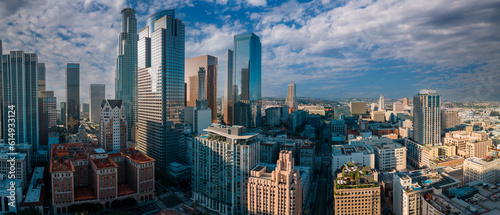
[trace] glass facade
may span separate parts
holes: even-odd
[[[185,92],[184,77],[185,36],[184,31],[185,27],[181,20],[175,18],[173,10],[167,10],[155,14],[149,17],[146,22],[147,26],[140,33],[141,37],[139,43],[140,45],[142,41],[151,41],[142,43],[141,47],[138,52],[138,56],[150,56],[150,68],[147,63],[141,63],[138,70],[138,116],[137,145],[139,150],[156,160],[156,167],[160,169],[166,168],[170,162],[182,162],[184,155],[183,151],[184,147],[182,113],[184,106],[184,96]],[[148,30],[155,29],[149,34]]]
[[[105,85],[103,84],[91,84],[90,87],[90,121],[92,122],[99,123],[100,119],[101,106],[103,102],[104,99],[105,101]]]
[[[80,87],[79,80],[80,67],[79,64],[72,63],[68,63],[66,70],[66,128],[69,133],[76,134],[80,125],[80,96],[79,91]]]
[[[441,143],[441,97],[434,91],[429,92],[425,91],[418,94],[414,97],[414,121],[413,119],[414,127],[414,140],[422,144],[431,146]]]
[[[119,35],[118,48],[118,55],[116,61],[115,90],[115,99],[122,100],[127,120],[127,140],[133,140],[136,138],[133,136],[137,119],[137,75],[138,57],[137,53],[138,49],[137,21],[135,15],[135,11],[131,8],[126,8],[121,11],[122,15],[121,32]],[[91,116],[91,120],[99,120],[97,113],[95,118]],[[100,102],[96,107],[101,105]]]
[[[233,88],[234,118],[234,124],[252,128],[253,127],[259,127],[261,124],[261,108],[262,104],[261,95],[261,45],[259,37],[252,33],[247,34],[235,35],[234,40],[233,76],[232,74]]]
[[[26,54],[22,51],[13,51],[7,55],[3,55],[1,60],[2,74],[3,120],[2,125],[9,125],[9,112],[9,106],[15,106],[15,134],[14,136],[16,143],[27,143],[32,145],[32,151],[38,149],[39,142],[38,123],[38,98],[37,55],[33,53]],[[8,131],[8,126],[3,126],[3,130],[4,138],[9,138]]]

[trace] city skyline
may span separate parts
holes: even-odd
[[[18,50],[37,53],[47,68],[47,90],[53,90],[60,101],[65,101],[64,88],[64,69],[67,62],[81,62],[83,85],[102,82],[114,90],[115,59],[121,19],[120,12],[123,8],[132,7],[137,11],[137,24],[143,27],[146,18],[155,11],[173,8],[186,25],[186,59],[206,54],[219,58],[219,68],[225,68],[224,52],[232,46],[231,37],[241,33],[254,32],[262,39],[263,97],[286,97],[286,85],[293,81],[297,83],[297,96],[323,98],[369,97],[375,98],[382,93],[387,99],[409,97],[422,88],[437,89],[444,98],[464,100],[499,100],[498,68],[498,40],[493,34],[498,31],[497,16],[500,7],[492,1],[482,1],[476,4],[455,2],[454,7],[446,7],[453,2],[442,0],[431,4],[404,1],[350,2],[268,2],[262,1],[211,2],[196,2],[164,4],[155,2],[149,4],[132,2],[104,3],[95,2],[91,3],[74,2],[63,5],[50,1],[31,5],[15,2],[0,2],[3,22],[0,26],[7,31],[2,39],[4,52]],[[218,86],[223,86],[224,72],[218,72]],[[324,29],[324,37],[312,31],[307,29]],[[353,84],[360,84],[364,86],[354,89],[348,88]],[[88,97],[88,92],[82,92],[82,102]],[[207,7],[216,8],[215,12],[203,11]],[[33,22],[28,18],[47,17]],[[415,19],[418,14],[426,14],[425,18]],[[84,16],[87,22],[76,22]],[[218,90],[218,97],[222,96],[223,90]],[[473,15],[482,11],[480,16]]]

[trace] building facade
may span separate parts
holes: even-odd
[[[226,98],[232,101],[228,108],[231,108],[230,112],[232,112],[233,120],[232,124],[253,128],[261,126],[261,108],[262,104],[261,93],[261,45],[259,37],[252,33],[248,33],[234,36],[234,52],[230,52],[226,53],[227,57],[234,56],[228,60],[228,65],[233,65],[232,69],[226,71],[228,82],[231,81],[231,86],[225,85],[230,89],[232,85],[231,94]]]
[[[430,146],[439,144],[441,141],[441,97],[437,94],[435,90],[422,89],[414,98],[413,105],[414,103],[414,118],[413,122],[414,132],[414,140],[424,145],[430,145]]]
[[[385,103],[384,96],[381,94],[379,98],[379,110],[385,110]]]
[[[75,63],[68,63],[66,70],[66,128],[69,133],[73,134],[77,133],[80,123],[80,81],[79,83],[80,75],[80,65]]]
[[[122,150],[127,148],[127,128],[126,111],[123,104],[121,100],[103,100],[101,105],[100,118],[100,137],[99,141],[100,145],[104,150],[109,151],[117,151]]]
[[[146,20],[146,27],[140,31],[139,35],[138,52],[138,113],[137,136],[136,138],[138,149],[142,152],[155,159],[157,169],[163,169],[167,167],[170,162],[177,162],[182,163],[184,156],[184,145],[182,115],[184,104],[184,59],[185,51],[184,46],[185,42],[184,25],[180,19],[175,19],[175,10],[165,10],[152,15]]]
[[[105,85],[103,84],[91,84],[90,87],[90,99],[89,97],[90,103],[90,111],[89,116],[90,121],[95,123],[99,123],[101,112],[101,106],[103,102],[104,99],[105,101]]]
[[[38,98],[39,124],[39,145],[48,145],[48,136],[49,132],[53,131],[56,129],[53,127],[57,126],[57,99],[54,95],[54,91],[46,91],[40,94],[43,96]]]
[[[350,110],[351,114],[355,114],[359,115],[362,114],[366,114],[366,102],[351,102],[350,105]]]
[[[286,103],[285,103],[288,107],[292,109],[290,112],[296,111],[298,107],[298,104],[296,98],[296,84],[293,82],[288,85],[288,93],[286,99]]]
[[[204,67],[206,71],[204,88],[204,98],[206,98],[208,107],[212,112],[211,117],[213,122],[217,122],[217,85],[218,63],[218,58],[210,55],[204,55],[198,57],[187,59],[185,63],[185,82],[187,83],[186,106],[196,107],[196,102],[198,98],[198,93],[199,83],[198,72],[200,67]]]
[[[22,51],[11,51],[10,54],[2,55],[2,76],[3,118],[2,125],[8,125],[10,120],[15,119],[15,130],[14,135],[9,136],[9,126],[2,126],[4,137],[8,142],[10,137],[15,139],[16,144],[23,143],[27,143],[32,145],[32,150],[38,149],[39,143],[38,90],[38,77],[37,79],[38,59],[37,54],[31,53],[25,53]]]
[[[375,154],[375,165],[377,170],[382,171],[402,170],[406,169],[406,161],[407,149],[403,146],[398,143],[390,141],[392,142],[375,144],[373,147]]]
[[[441,112],[441,117],[442,121],[441,123],[442,129],[454,128],[456,125],[460,125],[461,124],[461,120],[458,114],[458,112],[457,110],[449,109],[442,109]]]
[[[475,157],[471,157],[473,158],[468,158],[464,161],[463,166],[464,179],[464,183],[468,183],[476,180],[480,180],[486,183],[494,184],[500,183],[500,159],[492,157],[481,158]]]
[[[195,201],[213,211],[220,214],[248,214],[247,203],[247,183],[249,179],[251,170],[260,163],[260,141],[256,139],[257,133],[248,133],[244,127],[240,126],[226,126],[215,124],[205,130],[209,133],[195,137],[193,141],[192,152],[193,165],[192,166],[191,186],[193,191],[192,198]]]
[[[233,91],[234,87],[233,82],[233,68],[234,64],[233,61],[234,53],[233,51],[228,49],[225,54],[225,69],[224,67],[225,74],[225,78],[224,82],[225,86],[223,103],[224,109],[224,122],[229,125],[232,125],[234,121],[233,120],[234,117],[233,112],[234,105],[233,102]]]
[[[374,151],[372,147],[367,145],[365,146],[338,145],[332,146],[332,173],[335,173],[339,169],[345,164],[349,162],[353,162],[356,164],[360,164],[364,166],[369,167],[375,169],[375,156]]]
[[[250,171],[250,177],[248,180],[247,190],[248,202],[248,210],[249,214],[276,214],[297,215],[302,214],[302,179],[299,170],[295,169],[294,160],[290,151],[281,151],[277,162],[277,166],[274,171],[268,173],[266,166],[258,165]]]
[[[137,101],[138,103],[137,93],[138,47],[137,22],[135,15],[135,10],[131,8],[126,8],[121,11],[122,16],[121,29],[118,39],[118,51],[116,61],[115,84],[115,99],[122,100],[122,102],[126,112],[127,126],[127,140],[135,140],[135,127],[137,120]],[[99,119],[99,108],[102,101],[96,103],[96,107],[97,114],[95,115],[96,119]]]
[[[51,151],[50,170],[50,175],[52,195],[53,214],[66,214],[68,206],[75,204],[88,203],[97,203],[102,204],[106,207],[110,207],[112,201],[128,198],[133,198],[140,202],[153,199],[154,193],[155,174],[154,171],[155,160],[133,149],[122,150],[115,153],[107,153],[102,149],[87,148],[82,144],[75,143],[71,144],[60,144],[52,145]]]

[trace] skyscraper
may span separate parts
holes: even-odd
[[[3,67],[2,60],[3,51],[2,44],[2,40],[0,40],[0,109],[4,108],[3,107],[3,94],[2,87],[1,87],[3,83],[2,82],[2,67]],[[0,139],[3,139],[3,111],[0,110]]]
[[[184,61],[185,51],[184,46],[185,42],[184,25],[180,19],[175,19],[175,10],[165,10],[150,16],[146,22],[147,26],[140,31],[138,54],[139,58],[138,81],[138,121],[137,146],[140,151],[152,157],[156,160],[156,168],[161,169],[166,168],[170,162],[182,162],[184,150],[183,137],[182,111],[184,107]]]
[[[93,122],[98,123],[100,119],[101,110],[101,106],[104,99],[105,101],[105,85],[103,84],[91,84],[90,87],[90,115],[90,121]]]
[[[233,111],[233,58],[233,51],[228,49],[225,54],[226,65],[225,66],[225,82],[224,99],[223,103],[224,107],[224,122],[229,125],[233,125],[233,116],[234,118]]]
[[[437,94],[435,90],[422,89],[419,94],[415,95],[413,100],[414,110],[414,121],[413,119],[414,127],[414,140],[424,145],[434,146],[440,142],[441,120],[441,97]]]
[[[381,94],[379,98],[379,110],[384,110],[385,108],[385,104],[383,95]]]
[[[99,142],[101,146],[107,151],[117,151],[121,150],[126,149],[127,145],[127,130],[126,121],[125,110],[121,100],[101,100],[100,119],[100,137]]]
[[[441,127],[442,129],[453,128],[461,123],[461,120],[458,114],[458,112],[457,110],[449,109],[442,109],[441,112],[441,120],[442,118]]]
[[[138,48],[137,22],[135,15],[135,10],[131,8],[126,8],[121,11],[122,16],[121,31],[119,35],[118,48],[118,55],[116,61],[115,88],[115,99],[122,100],[126,112],[125,114],[127,118],[127,128],[128,140],[135,140],[134,133],[135,135],[135,128],[137,120],[137,84]],[[102,101],[95,105],[98,108]],[[94,116],[97,121],[98,118],[98,114]]]
[[[66,102],[61,102],[60,105],[60,110],[61,114],[60,112],[61,117],[60,119],[62,123],[64,126],[65,128],[66,126]]]
[[[210,55],[204,55],[198,57],[187,59],[185,63],[185,81],[187,84],[187,93],[186,98],[187,102],[186,106],[195,107],[198,96],[198,72],[200,67],[204,67],[206,70],[204,89],[205,95],[203,96],[207,99],[208,108],[210,108],[212,112],[212,122],[217,122],[217,83],[218,63],[218,58]]]
[[[405,108],[408,104],[408,98],[403,98],[403,108]]]
[[[56,107],[57,103],[56,98],[53,91],[46,91],[45,84],[46,77],[45,68],[45,63],[37,63],[38,77],[38,110],[39,116],[38,120],[39,124],[39,145],[48,145],[48,136],[50,128],[57,125],[56,116]]]
[[[33,53],[26,54],[22,51],[12,51],[8,54],[2,56],[2,71],[3,105],[3,125],[7,125],[10,118],[7,116],[12,116],[12,110],[15,111],[15,131],[13,137],[18,144],[25,143],[31,144],[32,152],[37,149],[39,144],[38,121],[38,99],[37,54]],[[3,126],[3,133],[5,138],[9,137],[8,126]]]
[[[66,128],[68,132],[74,134],[78,132],[78,128],[80,125],[80,96],[79,89],[80,91],[79,85],[80,87],[79,79],[80,75],[80,65],[77,63],[68,63],[66,70],[66,101],[67,99],[66,106]]]
[[[45,64],[43,63],[39,63],[37,64],[38,76],[38,97],[44,97],[43,92],[44,94],[46,86],[46,82],[45,77],[46,79],[45,70]]]
[[[234,54],[232,61],[228,62],[228,65],[233,64],[232,75],[228,76],[228,81],[230,78],[233,84],[232,95],[229,95],[228,100],[231,96],[233,103],[233,124],[248,127],[259,127],[261,124],[261,107],[262,103],[261,96],[261,45],[259,37],[253,33],[248,33],[234,36]]]
[[[296,92],[296,84],[293,82],[288,85],[288,96],[286,98],[286,105],[291,108],[292,108],[293,111],[292,112],[297,110]]]

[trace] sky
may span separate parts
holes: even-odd
[[[3,54],[16,50],[39,54],[39,61],[46,64],[47,90],[54,90],[59,103],[65,100],[65,67],[68,62],[80,63],[80,94],[83,102],[88,101],[89,84],[106,84],[106,93],[113,98],[118,36],[120,29],[121,10],[127,6],[136,9],[138,29],[142,29],[148,16],[164,9],[176,9],[176,18],[182,19],[186,27],[186,59],[206,54],[219,57],[218,86],[218,95],[222,96],[224,89],[224,54],[227,49],[233,49],[233,35],[252,32],[259,36],[262,44],[262,97],[285,97],[289,82],[296,82],[297,97],[307,97],[333,99],[340,98],[377,98],[381,93],[386,98],[394,99],[413,96],[422,88],[435,89],[446,100],[500,100],[500,0],[467,1],[455,0],[356,0],[352,1],[314,0],[291,0],[287,1],[267,0],[158,0],[154,1],[96,0],[0,0],[0,38],[3,42]]]

